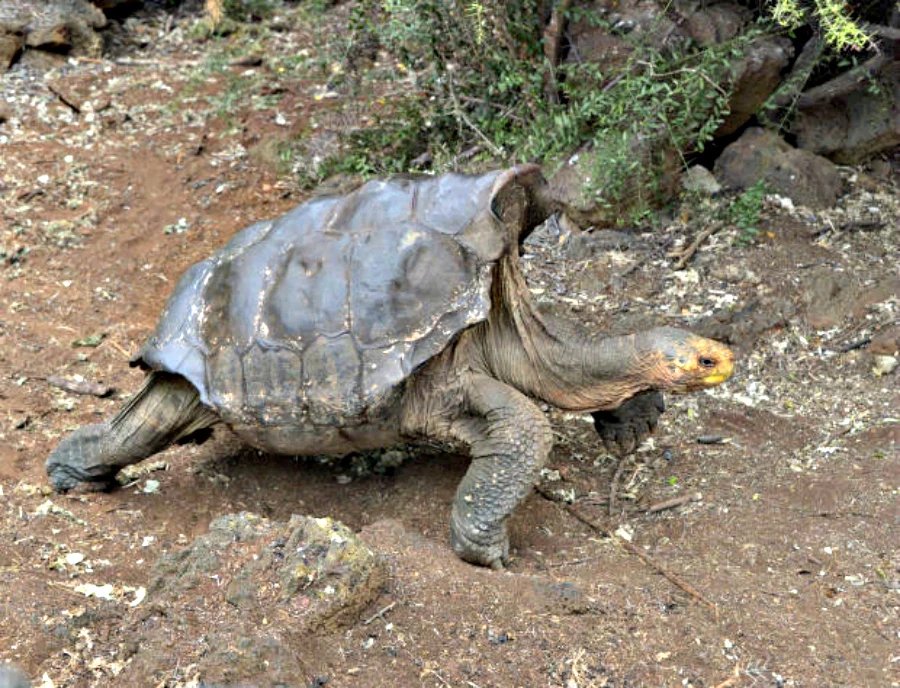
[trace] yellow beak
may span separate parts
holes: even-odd
[[[717,372],[703,378],[702,381],[705,385],[710,386],[717,385],[729,379],[733,372],[733,361],[727,359],[722,361],[718,367]]]

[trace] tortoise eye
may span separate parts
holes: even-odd
[[[714,359],[707,357],[700,357],[698,360],[699,365],[704,368],[710,369],[716,367],[716,362]]]

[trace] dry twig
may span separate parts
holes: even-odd
[[[379,610],[374,614],[363,622],[364,625],[370,625],[374,620],[378,618],[382,618],[385,613],[389,611],[396,605],[396,601],[394,601]]]
[[[77,114],[81,114],[81,109],[78,105],[68,98],[57,88],[51,84],[47,84],[48,89],[67,107]]]
[[[730,688],[737,685],[737,682],[740,678],[740,667],[737,663],[734,668],[731,676],[720,683],[716,684],[715,688]]]
[[[694,240],[690,245],[685,248],[670,252],[667,257],[674,258],[679,258],[673,268],[675,270],[680,270],[685,268],[687,264],[695,254],[702,243],[713,234],[720,230],[722,225],[713,225],[713,226],[703,230]]]
[[[611,517],[615,515],[616,505],[616,495],[621,477],[627,459],[627,455],[620,458],[615,473],[611,482],[608,503],[608,512]]]
[[[666,569],[647,554],[643,552],[632,543],[622,538],[618,538],[625,549],[636,556],[672,583],[698,601],[710,608],[718,619],[718,608],[691,585],[675,574]],[[566,509],[578,520],[604,536],[609,536],[609,532],[591,519],[567,504]]]
[[[647,554],[643,552],[632,543],[626,540],[620,539],[625,548],[682,590],[711,609],[718,619],[718,611],[717,607],[691,585],[675,574],[669,571],[663,567]]]
[[[695,501],[700,501],[702,498],[702,493],[698,492],[693,492],[659,502],[650,506],[645,510],[649,514],[673,508]]]

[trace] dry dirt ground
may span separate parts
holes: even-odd
[[[312,636],[285,639],[296,661],[282,685],[471,687],[704,686],[900,686],[900,387],[897,373],[876,376],[865,341],[897,323],[900,308],[900,239],[896,161],[882,161],[874,171],[846,169],[847,193],[833,211],[813,212],[767,198],[761,234],[748,237],[727,226],[705,242],[686,270],[676,271],[666,253],[691,240],[726,199],[683,213],[651,232],[577,237],[547,231],[524,256],[536,300],[564,308],[588,327],[626,328],[646,323],[683,323],[731,341],[740,355],[736,378],[710,393],[673,399],[655,438],[624,464],[612,516],[607,501],[616,467],[584,420],[551,412],[559,440],[544,480],[511,520],[513,561],[504,573],[475,568],[455,559],[448,546],[449,504],[467,460],[429,449],[387,474],[272,456],[243,448],[225,432],[201,447],[179,447],[162,454],[167,466],[114,493],[60,496],[47,490],[44,459],[66,431],[109,415],[142,379],[124,363],[148,333],[180,273],[252,221],[280,214],[305,197],[265,152],[271,141],[304,132],[320,112],[343,104],[310,76],[298,45],[314,45],[300,27],[198,45],[184,39],[189,23],[149,14],[125,27],[125,37],[149,37],[151,46],[122,60],[59,62],[48,72],[21,65],[2,78],[0,141],[0,611],[0,659],[18,664],[41,686],[195,685],[210,675],[164,647],[136,673],[130,664],[142,636],[132,635],[152,563],[203,533],[218,515],[248,510],[284,522],[294,513],[334,517],[356,531],[387,562],[387,582],[357,620]],[[117,391],[109,398],[76,395],[48,385],[51,374],[110,385]],[[249,52],[267,45],[262,66],[230,66],[216,51]],[[174,649],[217,630],[181,624],[168,645]],[[246,673],[232,672],[232,685],[273,685],[262,665]],[[648,506],[697,491],[703,498],[651,514]],[[83,595],[84,583],[113,586],[110,600]]]

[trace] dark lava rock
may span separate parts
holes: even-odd
[[[810,327],[817,330],[827,330],[840,325],[853,310],[859,295],[859,289],[856,282],[851,275],[826,268],[810,271],[810,280],[804,285],[803,297],[807,307],[807,322]]]
[[[720,127],[715,131],[715,136],[725,136],[735,132],[748,121],[766,101],[778,86],[781,80],[781,72],[788,64],[793,56],[793,46],[788,38],[778,37],[761,39],[747,46],[745,54],[731,65],[731,94],[729,100],[729,111]]]
[[[102,54],[103,40],[97,32],[108,24],[104,13],[96,6],[86,0],[0,0],[0,71],[8,66],[23,47],[57,53],[98,57]]]
[[[798,147],[825,156],[840,164],[856,164],[878,153],[900,145],[900,61],[894,61],[871,80],[862,78],[849,92],[839,88],[830,93],[827,84],[817,88],[815,98],[809,91],[801,97],[794,125]],[[872,89],[872,80],[878,86]],[[803,105],[807,101],[812,101],[808,106]]]
[[[780,297],[762,297],[753,300],[742,308],[729,311],[723,311],[700,320],[692,325],[692,329],[701,335],[723,341],[744,350],[749,350],[762,334],[780,329],[786,326],[798,310],[790,300]]]
[[[158,601],[163,597],[181,598],[186,595],[202,594],[209,603],[218,604],[224,601],[248,615],[265,614],[268,606],[292,604],[297,621],[309,628],[333,627],[370,602],[384,578],[376,555],[344,525],[332,519],[293,515],[288,523],[274,522],[250,513],[243,512],[218,518],[211,523],[209,533],[200,537],[187,549],[162,557],[155,566],[149,592],[152,600]]]
[[[753,17],[747,9],[735,4],[725,2],[709,6],[703,6],[688,16],[685,22],[685,27],[691,38],[703,47],[711,47],[734,38],[748,21]]]
[[[747,189],[762,180],[770,191],[789,197],[796,203],[815,209],[834,205],[842,190],[842,181],[835,165],[825,158],[792,147],[772,132],[759,128],[750,128],[737,140],[726,148],[716,162],[714,170],[716,177],[724,186],[736,189]]]
[[[275,522],[247,512],[219,517],[210,524],[210,531],[184,550],[163,556],[155,565],[146,601],[136,610],[141,616],[124,630],[118,644],[137,648],[131,662],[120,677],[123,685],[156,685],[172,668],[172,657],[178,657],[182,665],[192,667],[189,678],[209,683],[264,685],[300,685],[304,680],[303,655],[318,642],[318,633],[327,633],[353,620],[378,593],[385,579],[385,568],[375,553],[344,525],[331,519],[293,515],[288,523]]]

